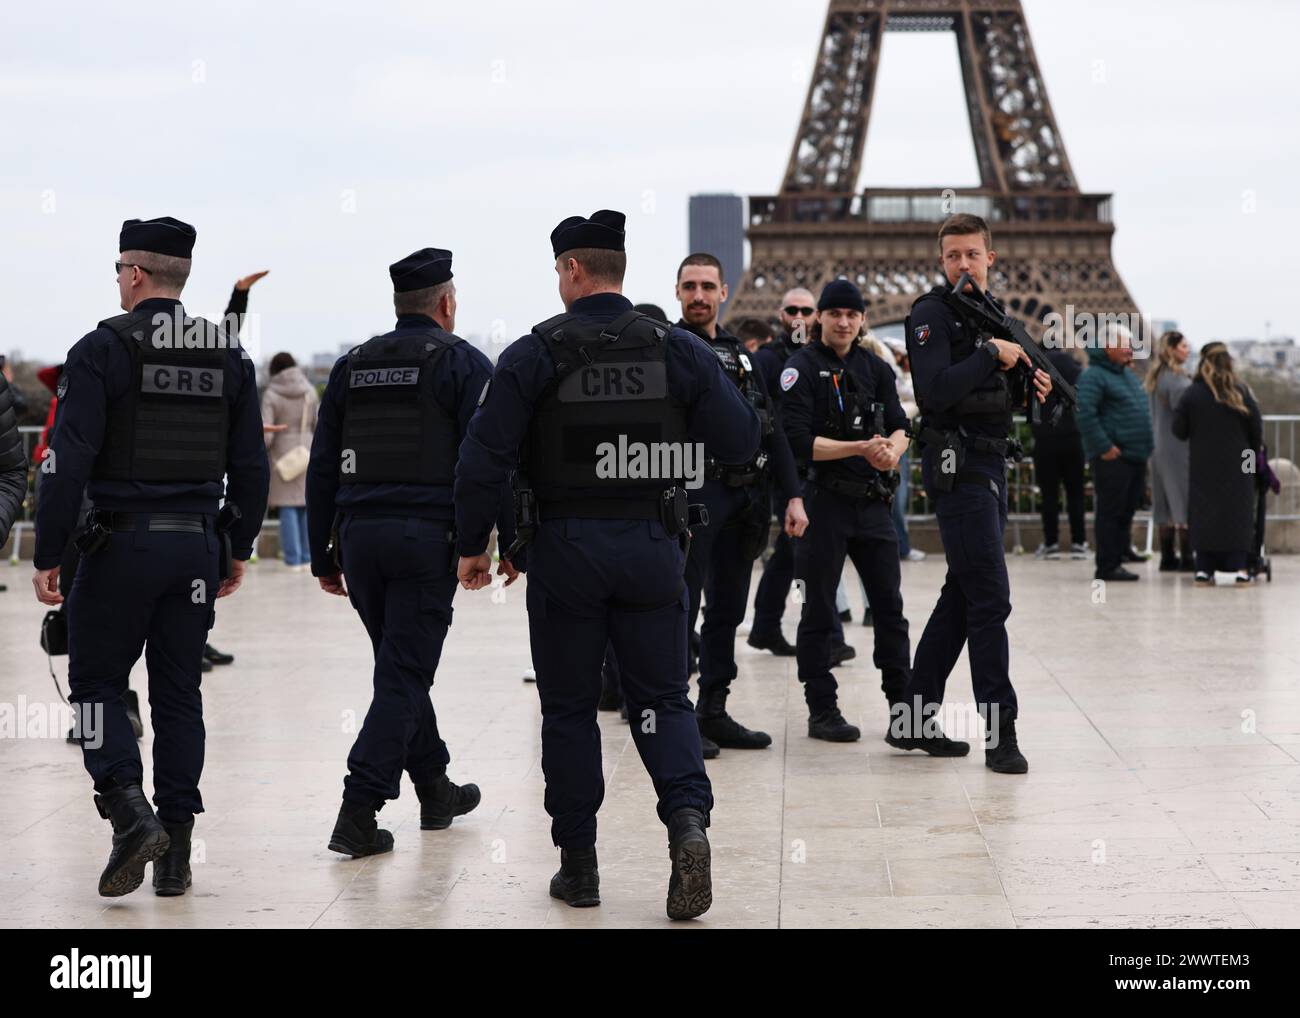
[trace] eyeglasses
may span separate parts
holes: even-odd
[[[129,267],[139,268],[143,272],[151,275],[152,271],[143,266],[141,266],[136,263],[124,263],[119,261],[114,263],[115,265],[115,274],[120,275],[122,268]]]
[[[782,309],[786,315],[791,317],[802,316],[813,316],[817,311],[811,307],[787,306]]]

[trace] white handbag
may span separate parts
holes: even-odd
[[[284,482],[292,482],[304,474],[308,468],[310,457],[310,451],[305,445],[298,444],[276,460],[274,465],[277,473]],[[303,411],[300,429],[300,434],[306,433],[308,416],[309,402],[308,394],[303,396]]]

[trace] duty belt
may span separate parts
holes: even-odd
[[[892,502],[893,494],[886,482],[880,481],[876,483],[866,482],[855,482],[832,476],[816,476],[813,482],[819,486],[838,494],[854,498],[865,498],[870,501]]]
[[[705,471],[705,478],[711,480],[719,480],[729,487],[744,487],[755,483],[762,479],[763,471],[758,469],[728,466],[709,459],[706,464]]]
[[[600,519],[659,520],[661,515],[658,498],[609,498],[590,497],[539,501],[539,517],[544,520],[569,517]]]
[[[1023,447],[1018,439],[996,439],[986,436],[970,435],[960,428],[955,431],[946,431],[925,424],[915,435],[922,443],[940,446],[946,446],[950,436],[956,433],[960,445],[965,449],[982,454],[992,454],[1004,459],[1010,457],[1019,462],[1023,457]]]
[[[159,512],[155,513],[141,513],[94,510],[94,521],[113,532],[132,531],[139,529],[142,522],[146,524],[145,529],[152,532],[204,533],[213,527],[214,517],[208,514]]]

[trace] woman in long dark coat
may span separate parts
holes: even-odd
[[[1237,379],[1228,350],[1223,343],[1211,343],[1202,348],[1197,376],[1176,406],[1172,434],[1190,442],[1190,539],[1195,554],[1196,582],[1205,586],[1213,582],[1214,571],[1236,571],[1238,586],[1250,583],[1246,562],[1254,542],[1257,460],[1262,443],[1262,420],[1258,406],[1248,388]]]

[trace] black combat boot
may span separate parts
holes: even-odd
[[[996,747],[991,745],[992,739],[986,740],[985,765],[997,773],[1016,774],[1028,773],[1028,762],[1019,750],[1014,718],[1000,718],[996,735],[997,741]]]
[[[830,653],[830,667],[835,668],[856,657],[856,649],[852,646],[844,642],[840,642],[831,644]]]
[[[152,882],[157,896],[182,896],[193,882],[190,862],[192,833],[194,821],[192,816],[189,821],[182,824],[162,821],[170,840],[169,848],[163,856],[154,862]]]
[[[707,691],[701,690],[696,709],[697,720],[702,738],[708,738],[721,748],[746,749],[760,749],[770,746],[772,739],[767,733],[749,730],[734,720],[724,709],[729,689],[725,687]]]
[[[900,703],[890,702],[890,722],[884,740],[889,746],[903,750],[920,750],[935,757],[963,757],[969,754],[969,743],[950,739],[944,734],[937,720],[922,719],[918,728],[912,716],[910,705],[905,706],[905,712],[900,715]]]
[[[756,649],[769,651],[777,657],[788,657],[796,655],[796,648],[787,641],[783,634],[778,628],[769,633],[761,633],[751,632],[747,638],[748,645]]]
[[[1195,572],[1195,562],[1194,553],[1191,545],[1189,528],[1182,528],[1177,531],[1178,536],[1180,572]]]
[[[701,741],[702,755],[705,760],[714,759],[720,755],[720,749],[719,745],[701,732],[700,737]]]
[[[476,808],[482,798],[477,784],[459,786],[451,782],[444,773],[436,782],[414,785],[421,808],[421,830],[441,830],[449,827],[454,817],[466,814]]]
[[[145,864],[158,859],[169,849],[169,835],[154,812],[139,784],[119,785],[113,789],[95,796],[94,800],[100,816],[113,822],[113,840],[109,861],[99,881],[99,895],[109,897],[123,896],[137,889],[143,882]]]
[[[215,665],[227,665],[233,663],[234,659],[233,655],[219,651],[210,644],[205,644],[204,651],[204,658]]]
[[[849,742],[856,741],[861,737],[859,728],[848,723],[836,706],[828,709],[812,713],[808,725],[808,735],[812,738],[835,742]]]
[[[707,821],[703,812],[693,808],[683,808],[674,812],[668,820],[669,850],[672,868],[666,906],[667,916],[671,919],[688,919],[700,916],[710,908],[712,903],[710,847],[705,832]]]
[[[582,908],[600,905],[598,864],[595,846],[578,849],[561,849],[561,867],[551,879],[549,892],[552,897],[562,900],[572,907]]]
[[[365,856],[385,853],[392,850],[394,843],[393,835],[386,829],[378,828],[374,807],[344,799],[328,845],[330,850],[355,858]]]

